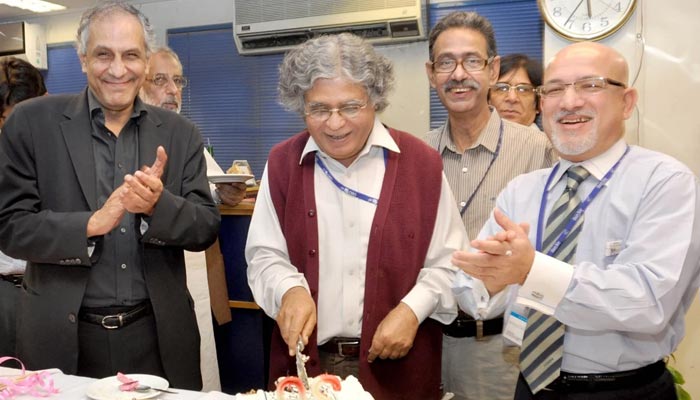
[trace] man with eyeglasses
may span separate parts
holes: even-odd
[[[28,260],[19,300],[16,353],[28,369],[60,368],[63,373],[102,378],[122,372],[150,374],[165,377],[173,387],[198,390],[202,387],[200,367],[200,341],[194,309],[187,289],[183,250],[198,251],[208,248],[216,240],[220,218],[207,184],[201,136],[193,123],[171,112],[142,103],[138,97],[152,48],[153,34],[148,18],[133,6],[122,1],[104,1],[84,12],[78,24],[76,49],[82,69],[87,77],[87,88],[78,94],[40,97],[17,104],[4,125],[0,145],[0,249],[10,256]]]
[[[499,196],[496,210],[472,245],[477,252],[456,252],[452,261],[463,270],[458,277],[460,306],[486,317],[507,312],[505,333],[522,347],[516,399],[588,399],[597,400],[676,399],[673,379],[663,361],[676,349],[684,334],[684,318],[700,285],[700,201],[698,181],[690,169],[670,156],[625,143],[625,122],[635,110],[637,91],[627,86],[629,75],[627,61],[615,50],[598,43],[584,42],[567,46],[556,55],[545,71],[544,83],[539,89],[544,128],[561,159],[554,167],[522,175],[511,182]]]
[[[499,76],[497,82],[491,87],[489,95],[489,103],[495,107],[501,117],[517,123],[539,129],[535,123],[536,118],[539,113],[539,104],[536,89],[542,82],[542,67],[541,63],[523,54],[511,54],[501,58]]]
[[[281,104],[303,116],[307,129],[272,148],[260,188],[246,246],[247,275],[255,300],[277,323],[273,333],[270,355],[270,381],[297,371],[293,356],[301,339],[311,360],[306,364],[310,377],[325,372],[345,377],[353,374],[377,400],[411,399],[436,400],[440,398],[440,374],[441,323],[449,323],[457,314],[450,288],[455,269],[450,264],[451,250],[467,247],[466,235],[442,169],[440,157],[421,140],[381,124],[377,114],[388,106],[387,96],[393,84],[393,65],[360,37],[348,33],[314,38],[288,53],[280,66],[279,88]]]
[[[448,112],[448,118],[445,124],[427,134],[426,141],[441,154],[445,171],[469,237],[475,237],[493,209],[496,196],[510,180],[520,174],[550,166],[555,158],[548,139],[537,129],[520,125],[503,118],[488,103],[489,89],[498,79],[500,58],[497,54],[493,27],[487,19],[474,12],[453,12],[442,19],[432,28],[429,39],[429,60],[425,67],[430,83]],[[504,399],[512,396],[517,378],[516,355],[513,347],[504,348],[501,334],[503,318],[498,316],[485,320],[461,312],[456,321],[444,328],[442,370],[444,390],[455,394],[456,400],[475,399]]]
[[[182,90],[187,86],[188,80],[183,74],[183,68],[178,56],[171,48],[162,47],[155,50],[149,59],[148,70],[148,75],[141,88],[139,96],[145,103],[157,106],[180,113],[182,104]],[[245,198],[246,183],[220,183],[215,185],[210,184],[214,200],[230,206],[235,206]],[[205,149],[204,154],[207,164],[207,175],[213,175],[224,174],[224,172],[209,152]]]

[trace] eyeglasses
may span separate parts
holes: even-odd
[[[601,77],[587,77],[570,83],[554,82],[547,83],[542,85],[537,88],[537,92],[544,98],[554,98],[563,96],[569,86],[573,87],[576,93],[580,95],[589,95],[598,93],[604,90],[610,85],[626,88],[628,86],[621,82],[609,78]]]
[[[460,61],[450,58],[443,58],[431,63],[433,71],[440,73],[450,73],[456,70],[457,65],[460,64],[465,71],[474,72],[481,71],[493,61],[493,57],[486,59],[479,57],[469,57]]]
[[[305,115],[319,122],[324,122],[328,120],[334,112],[337,112],[340,117],[347,119],[352,119],[358,116],[361,110],[367,107],[368,103],[362,104],[348,104],[341,107],[332,109],[321,107],[317,107],[304,112]]]
[[[497,83],[491,87],[491,95],[504,96],[509,94],[512,89],[517,95],[522,96],[534,95],[536,90],[534,86],[529,84],[520,84],[511,86],[510,84],[506,83]]]
[[[161,87],[167,85],[170,79],[167,74],[155,74],[152,79],[146,78],[147,81],[151,82],[155,85]],[[177,88],[181,89],[187,86],[188,82],[187,78],[183,76],[176,75],[172,77],[172,81]]]

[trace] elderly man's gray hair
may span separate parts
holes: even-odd
[[[155,40],[155,35],[148,19],[142,12],[133,6],[120,0],[101,2],[96,6],[86,11],[82,14],[77,33],[76,44],[77,53],[82,56],[86,55],[90,31],[89,26],[96,20],[100,18],[111,14],[115,12],[121,12],[132,15],[138,18],[143,28],[144,37],[145,43],[146,55],[149,56],[154,46]]]
[[[280,77],[278,89],[280,102],[286,109],[304,114],[304,94],[311,89],[317,79],[321,78],[330,79],[341,77],[346,78],[365,87],[369,97],[369,101],[373,104],[376,111],[380,112],[388,106],[388,93],[393,86],[394,80],[392,62],[384,56],[376,52],[372,45],[361,38],[350,33],[322,36],[311,39],[287,53],[279,69]]]

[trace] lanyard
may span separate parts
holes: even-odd
[[[599,193],[612,176],[631,148],[628,146],[623,154],[598,183],[587,197],[577,207],[571,218],[546,255],[552,256],[566,239],[569,234],[577,222],[590,204]],[[547,200],[547,191],[560,165],[558,163],[553,169],[548,178],[543,191],[538,218],[536,249],[538,251],[542,251],[542,241],[544,222],[544,216]]]
[[[351,196],[370,203],[376,205],[378,204],[378,198],[375,198],[347,187],[335,178],[327,167],[323,162],[317,152],[315,159],[316,162],[323,172],[331,181],[336,187],[345,193]],[[385,167],[387,162],[387,149],[384,147],[383,152]]]
[[[499,130],[499,136],[497,145],[490,163],[481,179],[474,190],[471,194],[468,199],[460,210],[460,215],[463,216],[466,210],[469,206],[473,200],[475,195],[478,191],[480,187],[483,183],[499,154],[502,143],[503,133],[504,128],[503,126],[503,122],[501,119]]]

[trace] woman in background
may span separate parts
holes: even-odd
[[[526,126],[535,124],[535,120],[539,112],[539,105],[538,96],[535,89],[542,83],[543,67],[539,61],[531,59],[523,54],[511,54],[501,58],[499,77],[497,83],[491,87],[489,101],[496,109],[501,117]]]

